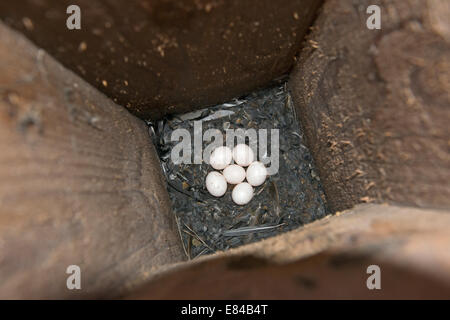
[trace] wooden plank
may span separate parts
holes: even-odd
[[[145,285],[127,298],[143,299],[329,299],[447,299],[450,293],[450,252],[447,247],[450,240],[450,211],[445,211],[383,205],[363,204],[345,212],[319,220],[291,232],[253,244],[173,266],[158,274]],[[371,273],[367,274],[367,267],[377,265],[380,269],[381,290],[368,290],[366,283]]]
[[[360,1],[356,7],[352,1],[329,0],[325,4],[290,79],[290,88],[325,190],[330,207],[335,210],[341,210],[362,202],[391,202],[426,207],[450,208],[450,151],[449,147],[450,127],[450,36],[447,19],[450,9],[448,1]],[[366,26],[366,7],[377,3],[381,9],[381,30],[369,30]]]
[[[103,1],[81,0],[75,1],[81,10],[81,30],[70,31],[66,27],[66,8],[74,2],[69,0],[59,0],[29,1],[0,1],[0,19],[23,32],[39,46],[44,48],[59,61],[118,103],[143,118],[158,118],[168,113],[182,112],[229,100],[266,84],[289,71],[294,61],[294,57],[321,1],[315,0],[226,0],[195,0],[181,1],[175,0]]]
[[[67,298],[106,297],[126,291],[141,283],[159,265],[182,260],[182,254],[158,160],[144,123],[133,116],[56,62],[42,50],[38,49],[22,36],[0,23],[0,171],[0,298]],[[77,264],[81,269],[81,290],[68,290],[66,286],[66,267]]]

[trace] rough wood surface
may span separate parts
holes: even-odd
[[[351,210],[328,217],[291,232],[253,244],[182,264],[175,265],[154,277],[149,283],[128,298],[142,299],[337,299],[447,299],[450,295],[450,252],[447,247],[450,242],[450,211],[445,211],[383,205],[363,204]],[[381,290],[368,290],[366,283],[368,276],[367,267],[371,265],[379,265],[381,272]]]
[[[0,298],[68,298],[105,297],[126,292],[142,282],[152,270],[161,265],[182,260],[177,232],[174,228],[167,195],[157,158],[144,123],[134,117],[56,62],[43,51],[36,48],[25,38],[0,23],[0,269]],[[66,268],[70,265],[80,265],[82,291],[69,291],[66,287]]]
[[[228,100],[261,86],[288,72],[294,61],[294,57],[321,1],[317,0],[190,0],[186,1],[170,0],[135,0],[131,1],[67,0],[18,0],[0,2],[0,19],[23,32],[37,44],[98,89],[142,118],[157,118],[167,113],[182,112]],[[69,4],[78,4],[81,10],[81,30],[70,31],[66,27],[66,9]]]
[[[331,207],[335,210],[342,210],[361,202],[384,201],[426,207],[450,208],[450,76],[450,1],[372,1],[330,0],[325,3],[302,52],[290,80],[290,88],[302,123]],[[370,30],[366,28],[366,8],[371,4],[378,4],[381,9],[381,30]]]

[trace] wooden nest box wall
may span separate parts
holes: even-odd
[[[215,298],[219,299],[386,298],[450,298],[450,95],[450,7],[448,1],[255,0],[245,1],[180,1],[170,0],[118,2],[80,0],[81,30],[69,30],[66,26],[68,1],[1,1],[0,5],[0,280],[0,298]],[[159,162],[144,120],[157,120],[166,115],[191,111],[229,100],[265,86],[289,73],[288,87],[333,215],[273,238],[186,262]],[[73,264],[82,270],[82,290],[68,290],[66,269]],[[368,266],[379,265],[382,275],[382,290],[367,289]],[[366,24],[368,5],[381,7],[381,29],[369,29]]]

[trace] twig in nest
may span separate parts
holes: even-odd
[[[203,249],[200,253],[196,255],[193,259],[195,259],[199,257],[204,253],[205,253],[206,250],[208,250],[208,248],[204,248],[206,249]]]
[[[178,192],[187,196],[199,202],[205,203],[204,201],[188,193],[181,190],[175,186],[173,185],[169,182],[167,182],[169,186]]]
[[[206,247],[213,251],[214,253],[214,250],[199,236],[198,235],[195,231],[188,226],[189,225],[184,224],[186,228],[187,228],[194,234],[190,234],[194,237],[199,241]],[[183,231],[187,233],[189,234],[190,233],[185,230]]]
[[[283,224],[273,225],[262,225],[254,227],[244,227],[225,231],[223,234],[225,236],[231,237],[235,236],[239,236],[246,235],[250,233],[259,232],[269,230],[280,227],[281,226],[285,224],[286,223],[281,223]]]
[[[182,236],[180,227],[179,223],[179,219],[175,216],[175,218],[177,225],[180,238],[180,241],[181,239],[183,249],[186,255],[189,260],[191,259],[190,256],[187,251],[185,246],[184,241]]]
[[[274,206],[274,210],[277,217],[281,216],[280,215],[280,203],[278,189],[276,184],[273,180],[271,181],[270,192],[274,201],[273,200]]]

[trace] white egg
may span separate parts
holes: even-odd
[[[250,184],[246,182],[242,182],[242,183],[236,185],[233,190],[232,193],[232,198],[235,203],[239,205],[244,205],[248,203],[252,199],[253,195],[253,188]]]
[[[245,169],[238,165],[234,164],[226,167],[223,171],[223,175],[228,183],[233,184],[238,184],[242,182],[245,179],[246,175]]]
[[[233,158],[236,163],[237,164],[245,167],[249,165],[253,162],[254,158],[254,154],[252,150],[248,145],[244,144],[238,144],[233,150]]]
[[[214,196],[216,197],[220,197],[224,195],[227,189],[227,183],[223,175],[216,171],[212,171],[207,175],[206,180],[206,187],[209,193]]]
[[[246,175],[247,180],[250,185],[255,186],[259,186],[264,183],[265,180],[267,176],[267,170],[263,163],[256,161],[255,161],[247,168]]]
[[[217,148],[211,153],[211,154],[209,162],[212,167],[217,170],[221,170],[228,166],[231,163],[232,159],[232,153],[231,149],[225,146],[221,146]]]

